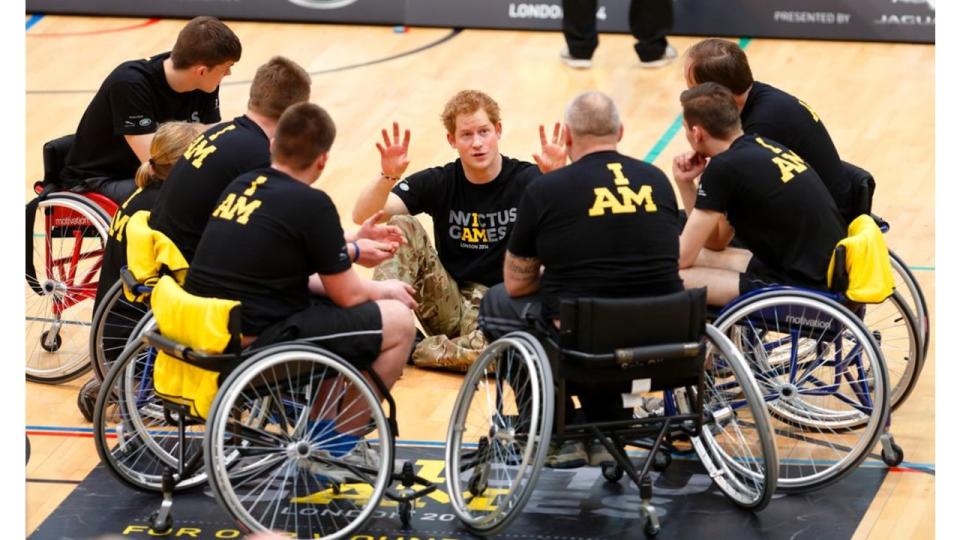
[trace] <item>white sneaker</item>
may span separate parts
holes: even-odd
[[[669,45],[666,48],[662,57],[656,60],[646,61],[641,61],[639,65],[643,68],[657,68],[665,66],[669,64],[678,57],[678,52],[673,46]]]
[[[569,67],[576,69],[588,69],[592,67],[592,60],[588,58],[587,59],[575,58],[570,55],[568,47],[564,47],[559,54],[562,62]]]

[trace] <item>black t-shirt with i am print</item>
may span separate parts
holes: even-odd
[[[635,297],[660,295],[683,290],[678,271],[680,225],[677,200],[669,180],[657,167],[613,151],[603,151],[589,154],[567,166],[542,176],[531,183],[520,204],[517,221],[509,243],[509,251],[516,256],[538,258],[545,268],[540,289],[545,295],[546,314],[553,316],[561,298],[592,297]]]
[[[270,166],[269,139],[259,125],[246,116],[238,116],[231,121],[215,125],[196,138],[173,167],[162,187],[150,219],[150,227],[166,234],[178,247],[188,262],[192,260],[205,226],[224,189],[241,174]]]
[[[844,176],[844,169],[836,148],[821,118],[809,104],[775,87],[755,81],[749,92],[741,114],[742,129],[746,133],[753,133],[778,142],[797,153],[801,158],[812,166],[830,193],[842,214],[849,220],[853,202],[850,181]]]
[[[394,186],[392,192],[402,200],[411,215],[426,213],[433,219],[434,237],[439,258],[444,267],[458,283],[473,282],[491,286],[503,281],[502,269],[507,240],[516,220],[518,203],[529,182],[540,175],[539,169],[533,164],[502,156],[502,170],[494,180],[483,184],[474,184],[467,180],[460,159],[441,167],[434,167],[416,173]]]
[[[218,101],[219,87],[212,94],[197,90],[180,93],[173,90],[166,81],[163,63],[171,54],[167,52],[145,59],[125,62],[113,70],[102,84],[86,109],[77,128],[74,144],[67,156],[61,178],[65,185],[74,186],[88,179],[105,177],[114,180],[132,179],[141,162],[125,140],[124,135],[138,135],[156,132],[161,123],[171,121],[188,121],[209,124],[221,121]]]
[[[793,281],[789,284],[825,289],[828,264],[836,243],[845,236],[844,222],[834,201],[814,169],[794,152],[778,142],[755,134],[745,134],[734,141],[728,150],[711,158],[702,175],[695,208],[723,212],[736,231],[736,235],[758,260]]]
[[[308,307],[311,298],[307,279],[314,274],[331,275],[347,271],[351,266],[337,209],[328,195],[272,168],[254,170],[237,178],[225,189],[205,229],[188,273],[184,289],[193,294],[241,301],[242,330],[245,335],[258,336],[268,326]]]

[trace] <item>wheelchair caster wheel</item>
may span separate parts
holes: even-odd
[[[660,531],[660,526],[654,524],[651,520],[647,520],[644,526],[644,531],[647,537],[654,537],[658,535]]]
[[[94,409],[96,401],[100,388],[100,382],[94,378],[87,381],[81,388],[78,394],[77,401],[78,408],[85,419],[89,422],[93,422]]]
[[[62,339],[60,335],[56,333],[52,344],[48,344],[49,331],[44,331],[41,336],[40,340],[40,344],[43,349],[48,352],[57,352],[62,344]]]
[[[601,469],[602,475],[608,482],[615,483],[620,481],[624,474],[623,469],[618,465],[603,465]]]
[[[399,503],[399,514],[401,521],[402,526],[406,528],[410,526],[412,514],[412,504],[408,501],[403,501]]]
[[[668,468],[672,461],[672,457],[668,452],[659,451],[655,454],[652,465],[653,470],[658,472],[662,472]]]
[[[902,448],[895,443],[891,443],[891,448],[892,452],[888,453],[885,447],[881,452],[881,456],[884,463],[890,467],[895,467],[900,465],[904,459],[904,453]]]
[[[155,535],[160,536],[165,535],[171,531],[173,523],[172,521],[172,517],[169,513],[162,520],[159,516],[159,511],[155,511],[150,515],[151,529],[151,535],[155,534]]]
[[[468,485],[468,490],[471,495],[475,497],[480,496],[488,487],[486,476],[485,474],[479,474],[475,473],[471,478]]]

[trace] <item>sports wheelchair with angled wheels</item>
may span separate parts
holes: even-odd
[[[705,288],[660,297],[628,299],[579,299],[561,306],[559,334],[547,322],[530,319],[527,331],[515,331],[498,338],[483,351],[467,373],[456,402],[448,430],[445,457],[448,490],[455,513],[472,533],[486,536],[502,532],[521,511],[534,490],[551,442],[590,437],[599,439],[616,461],[602,468],[607,481],[618,482],[625,472],[640,492],[645,534],[652,536],[660,531],[659,517],[651,503],[652,487],[649,469],[666,467],[669,463],[654,464],[669,441],[689,440],[716,485],[731,501],[745,509],[762,510],[776,489],[777,454],[766,409],[746,362],[730,341],[714,327],[705,324]],[[587,423],[573,423],[565,414],[567,396],[596,385],[610,392],[664,391],[665,415]],[[630,445],[649,449],[638,471],[624,449]]]
[[[79,377],[91,368],[87,350],[87,340],[102,258],[111,219],[118,205],[106,196],[91,192],[79,193],[63,190],[58,178],[75,136],[69,135],[47,142],[43,147],[44,179],[34,185],[37,197],[26,205],[25,249],[26,306],[26,378],[34,382],[57,384]]]
[[[299,538],[344,538],[367,521],[384,496],[399,503],[399,515],[405,526],[409,523],[413,500],[434,490],[435,486],[414,474],[412,464],[406,462],[398,473],[394,470],[395,404],[384,384],[372,369],[359,369],[350,362],[307,342],[281,343],[255,349],[241,349],[238,302],[196,297],[183,291],[172,277],[161,276],[149,298],[153,310],[135,338],[111,367],[98,396],[94,436],[100,458],[118,479],[139,489],[161,491],[164,501],[152,517],[153,534],[165,534],[172,526],[173,492],[207,483],[219,503],[247,532],[275,530]],[[405,486],[398,491],[389,486],[395,481]],[[388,403],[389,415],[381,405],[381,398]]]
[[[768,408],[773,423],[780,461],[778,485],[787,492],[803,492],[824,487],[840,480],[857,468],[880,440],[884,462],[893,467],[903,461],[903,453],[889,432],[891,404],[889,381],[884,353],[862,318],[870,302],[881,303],[892,297],[892,273],[882,237],[870,217],[861,215],[851,228],[855,233],[837,245],[833,259],[830,292],[783,286],[769,287],[747,293],[721,308],[713,324],[739,348],[752,370]],[[855,249],[871,257],[856,256]]]
[[[868,304],[858,314],[865,322],[883,351],[888,368],[891,410],[895,410],[906,401],[919,379],[929,349],[929,314],[925,297],[919,283],[905,262],[890,249],[889,257],[894,276],[894,292],[883,302]],[[844,173],[849,180],[854,207],[853,213],[854,217],[865,214],[870,215],[884,234],[890,229],[890,224],[872,212],[872,201],[875,190],[875,181],[869,172],[855,165],[843,162]]]

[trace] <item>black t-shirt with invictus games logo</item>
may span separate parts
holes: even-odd
[[[724,212],[736,235],[758,260],[792,282],[787,284],[825,289],[827,268],[834,246],[845,234],[845,227],[836,205],[814,169],[784,145],[756,134],[745,134],[734,141],[728,150],[711,158],[702,175],[695,208]]]
[[[473,282],[491,286],[503,281],[502,272],[506,243],[516,219],[517,205],[529,182],[540,175],[539,169],[533,164],[502,156],[502,171],[493,181],[483,184],[473,184],[466,178],[460,159],[441,167],[430,168],[412,175],[395,186],[392,191],[403,201],[412,216],[424,212],[432,217],[434,224],[434,236],[439,258],[444,267],[458,283]]]
[[[248,117],[240,116],[230,121],[213,126],[193,141],[172,169],[163,185],[150,219],[150,227],[166,234],[179,248],[188,262],[192,260],[205,226],[224,188],[240,175],[253,170],[270,166],[269,139],[262,129]]]
[[[241,301],[242,333],[256,337],[268,326],[308,307],[311,296],[308,287],[308,277],[314,274],[332,275],[348,270],[352,265],[345,243],[338,213],[332,201],[324,192],[314,189],[275,169],[265,167],[240,176],[228,185],[211,216],[188,272],[185,289],[192,294]]]
[[[547,174],[532,182],[520,204],[517,222],[509,242],[509,252],[519,257],[537,257],[545,267],[540,288],[546,297],[547,314],[555,313],[558,298],[582,297],[653,296],[683,290],[678,271],[680,225],[676,196],[668,179],[657,167],[613,151],[590,153],[570,165]]]
[[[105,244],[95,303],[99,303],[108,290],[120,277],[120,268],[126,264],[126,226],[129,219],[134,213],[143,210],[151,210],[158,196],[162,184],[154,183],[144,188],[138,188],[118,209],[111,221],[107,243]]]
[[[74,144],[67,156],[61,178],[65,185],[74,186],[87,179],[104,177],[115,180],[132,179],[140,162],[123,136],[155,133],[160,123],[176,120],[209,123],[220,122],[218,96],[219,88],[211,94],[198,90],[182,93],[175,92],[166,81],[162,62],[171,54],[167,52],[145,59],[125,62],[113,70],[103,83],[85,111],[77,128]]]
[[[805,102],[783,91],[764,83],[754,82],[741,113],[742,130],[746,133],[754,133],[781,143],[798,154],[801,158],[812,166],[829,191],[842,215],[848,216],[852,202],[850,181],[845,178],[844,171],[838,152],[827,130],[818,114]]]

